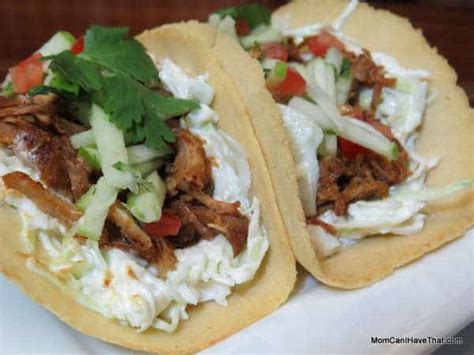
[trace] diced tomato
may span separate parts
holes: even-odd
[[[306,82],[304,78],[294,69],[288,66],[287,71],[285,78],[281,81],[277,83],[269,83],[268,89],[275,95],[282,97],[294,96],[298,96],[303,95],[306,91]]]
[[[261,45],[261,48],[266,58],[274,59],[279,60],[285,62],[288,60],[288,51],[286,47],[281,43],[275,42],[269,42],[271,43],[266,43]]]
[[[163,213],[160,220],[157,222],[147,223],[144,227],[145,232],[150,236],[159,237],[175,236],[178,234],[181,227],[181,221],[177,216],[169,214]]]
[[[343,51],[345,48],[344,44],[341,41],[328,32],[324,31],[319,34],[315,36],[311,37],[306,40],[308,47],[314,55],[320,57],[325,56],[329,48],[333,47],[341,51]]]
[[[365,155],[371,152],[367,149],[357,144],[345,139],[341,137],[338,137],[338,146],[341,151],[346,157],[350,159],[354,159],[356,156],[360,154]]]
[[[249,34],[250,33],[250,29],[249,25],[247,21],[242,19],[237,19],[235,23],[235,27],[237,35],[240,36],[245,36]]]
[[[42,57],[40,53],[35,53],[30,57],[24,60],[15,66],[8,69],[12,79],[12,83],[14,91],[19,94],[23,94],[27,92],[33,87],[41,85],[44,76],[43,65],[41,58]]]
[[[73,54],[80,54],[84,49],[84,37],[82,36],[78,37],[76,40],[73,44],[70,50]]]

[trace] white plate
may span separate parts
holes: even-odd
[[[349,292],[330,289],[316,282],[304,272],[300,272],[297,288],[289,301],[273,314],[209,349],[204,353],[249,353],[266,352],[276,353],[316,352],[385,353],[424,353],[435,348],[436,344],[393,344],[379,345],[371,344],[371,337],[438,336],[451,336],[474,320],[474,233],[472,229],[466,236],[404,268],[388,278],[368,288]],[[52,315],[31,301],[2,277],[0,281],[0,354],[19,353],[125,353],[129,351],[81,334],[63,324]]]

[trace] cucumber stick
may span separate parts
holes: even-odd
[[[85,211],[89,205],[92,199],[96,192],[97,187],[96,185],[92,185],[87,192],[80,197],[79,200],[76,201],[75,206],[82,211]]]
[[[160,159],[156,159],[150,161],[137,164],[132,164],[131,167],[136,171],[142,175],[140,176],[146,176],[155,171],[159,169],[164,164],[164,160]]]
[[[330,48],[329,48],[326,54],[325,60],[326,62],[334,67],[337,73],[340,73],[342,65],[343,59],[341,52],[337,49],[333,47],[332,47]]]
[[[320,107],[327,117],[332,121],[334,129],[329,129],[335,132],[339,136],[379,154],[384,156],[391,160],[397,160],[399,153],[397,145],[389,140],[382,134],[374,128],[368,124],[359,120],[348,117],[341,117],[335,101],[318,85],[314,83],[308,86],[308,94],[318,105],[308,102],[304,106],[313,107],[314,111]],[[304,114],[306,113],[295,108],[299,111]]]
[[[162,158],[167,155],[167,151],[160,151],[149,147],[144,144],[141,144],[127,147],[127,153],[129,161],[129,164],[133,165],[148,162],[160,158]]]
[[[336,84],[336,101],[338,105],[342,105],[346,103],[348,101],[349,95],[350,90],[352,85],[352,76],[349,72],[345,74],[338,77]]]
[[[75,39],[73,35],[66,31],[59,31],[44,44],[38,51],[42,56],[46,56],[55,55],[60,53],[66,50],[70,49],[75,41]]]
[[[122,131],[109,121],[108,115],[98,106],[93,103],[91,111],[90,119],[92,130],[99,154],[103,174],[109,183],[113,186],[120,189],[129,189],[135,192],[137,191],[137,180],[134,174],[129,170],[116,168],[117,164],[125,165],[129,164],[127,151],[125,145],[124,137]]]
[[[323,156],[336,156],[337,152],[337,136],[334,134],[329,133],[325,133],[324,138],[318,149],[318,154],[322,155]]]
[[[288,106],[306,116],[317,123],[323,130],[335,132],[336,128],[334,123],[319,106],[312,103],[300,97],[293,97],[289,102]]]
[[[319,58],[315,58],[310,64],[310,70],[312,73],[312,78],[330,97],[335,99],[336,95],[336,78],[335,67],[331,64],[327,64],[323,59]]]
[[[95,146],[95,139],[92,130],[88,130],[71,136],[70,139],[71,143],[75,149],[78,149],[82,147]]]
[[[163,163],[162,159],[167,153],[163,151],[156,150],[145,145],[141,144],[139,145],[131,146],[126,148],[128,157],[129,164],[133,170],[137,170],[144,177],[154,170],[158,169]],[[100,170],[101,168],[101,163],[92,130],[90,130],[75,135],[70,138],[72,144],[75,149],[79,149],[79,155],[95,169]]]
[[[127,200],[127,206],[133,216],[142,222],[149,223],[160,220],[162,212],[162,208],[166,193],[166,188],[163,181],[155,171],[146,177],[145,181],[150,183],[150,186],[140,187],[138,194],[130,193]]]
[[[98,181],[94,192],[92,198],[88,197],[84,197],[91,200],[83,202],[89,202],[83,216],[78,221],[74,228],[77,234],[81,235],[94,240],[99,240],[107,217],[110,206],[116,201],[119,190],[110,184],[106,178],[102,177]]]
[[[100,171],[101,169],[100,158],[98,154],[98,150],[92,147],[85,146],[79,148],[78,153],[89,165],[92,169]]]

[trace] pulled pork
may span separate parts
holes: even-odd
[[[55,218],[70,229],[74,224],[83,214],[73,205],[68,201],[51,192],[40,183],[33,180],[26,174],[21,172],[13,172],[3,176],[2,179],[6,188],[15,190],[21,193],[35,204],[39,210],[50,216]]]
[[[401,152],[399,158],[395,161],[391,161],[384,157],[374,153],[356,155],[355,159],[350,159],[340,154],[335,157],[328,157],[321,160],[320,165],[320,179],[317,197],[317,203],[318,215],[332,208],[338,216],[346,213],[348,204],[360,200],[380,199],[388,196],[389,187],[400,183],[406,179],[410,173],[408,167],[408,154],[400,147]]]
[[[38,95],[33,97],[17,96],[6,98],[0,97],[0,143],[10,148],[23,162],[39,171],[41,178],[46,185],[66,197],[75,201],[87,191],[91,184],[90,179],[92,171],[88,165],[78,156],[69,139],[70,135],[83,131],[82,127],[59,116],[60,109],[58,96],[53,95]]]
[[[373,94],[370,107],[372,112],[375,112],[376,108],[379,103],[383,87],[390,87],[394,85],[397,79],[386,77],[384,67],[375,64],[369,52],[364,49],[362,54],[356,55],[351,52],[346,52],[345,55],[351,62],[351,69],[354,80],[353,81],[353,85],[351,89],[350,98],[357,98],[359,89],[364,86],[368,86],[373,88]]]
[[[175,159],[164,170],[171,174],[165,179],[167,188],[168,198],[166,202],[166,213],[177,216],[181,222],[181,229],[177,236],[167,238],[175,247],[182,248],[190,246],[202,239],[209,240],[222,233],[233,247],[234,255],[238,255],[246,245],[249,221],[247,217],[241,215],[238,209],[240,205],[238,202],[230,203],[213,199],[208,192],[211,188],[211,163],[206,156],[202,140],[183,129],[175,129],[177,140],[175,146],[177,153]]]
[[[176,194],[180,191],[188,192],[195,191],[202,191],[208,185],[211,180],[211,166],[209,161],[206,156],[203,146],[203,141],[189,132],[189,131],[181,129],[176,129],[176,147],[177,153],[174,162],[170,164],[166,167],[166,172],[170,175],[165,179],[168,193],[172,196]]]

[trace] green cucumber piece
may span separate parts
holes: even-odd
[[[158,170],[164,164],[164,160],[162,159],[157,159],[152,161],[136,164],[130,165],[132,166],[130,167],[142,175],[140,176],[146,176],[153,172]]]
[[[144,144],[141,144],[127,147],[127,151],[129,162],[129,164],[133,165],[147,162],[161,158],[165,157],[171,153],[171,150],[168,151],[164,150],[159,150],[151,148]]]
[[[95,139],[92,130],[88,130],[71,136],[70,139],[71,143],[75,149],[79,149],[80,147],[91,146],[95,146]]]
[[[81,235],[93,240],[99,240],[107,217],[110,206],[116,201],[119,190],[108,182],[106,178],[103,177],[98,180],[95,191],[82,217],[78,221],[74,227],[77,234]]]
[[[79,200],[76,201],[75,206],[82,211],[85,211],[86,209],[89,205],[95,193],[97,188],[96,185],[92,185],[87,192],[80,197]]]
[[[66,50],[70,49],[75,41],[75,37],[67,31],[59,31],[54,35],[37,51],[43,56],[47,56],[56,55]]]
[[[340,76],[339,77],[336,83],[336,102],[338,105],[342,105],[346,103],[348,101],[349,95],[350,90],[352,85],[352,76],[349,70],[348,74]]]
[[[138,194],[130,193],[127,200],[127,207],[135,218],[145,223],[149,223],[160,220],[162,212],[162,208],[166,194],[166,187],[163,181],[156,171],[146,177],[145,181],[150,183],[150,186],[142,187],[139,190]]]
[[[94,170],[101,170],[101,166],[99,154],[97,149],[92,147],[91,147],[84,146],[79,148],[78,153]]]
[[[325,133],[324,138],[318,149],[318,154],[325,157],[328,156],[333,157],[331,156],[336,156],[337,152],[337,136],[334,134]]]
[[[90,120],[101,163],[102,171],[105,177],[112,186],[121,189],[128,189],[134,192],[137,192],[137,180],[133,173],[124,169],[116,169],[117,164],[128,165],[128,156],[125,144],[123,132],[109,121],[108,115],[98,106],[93,103],[91,111]]]

